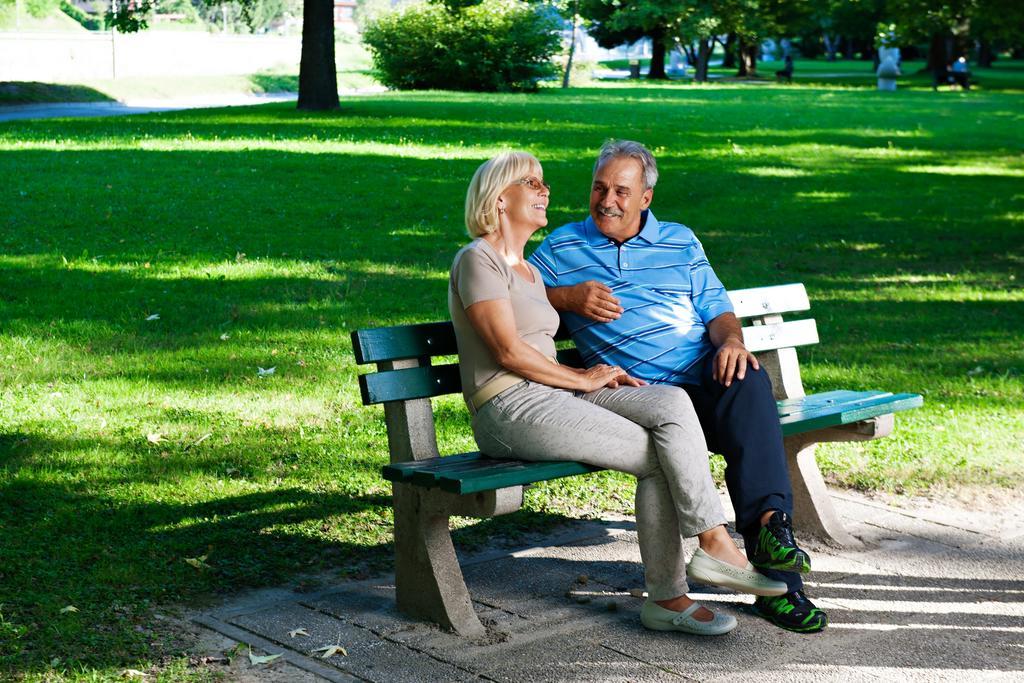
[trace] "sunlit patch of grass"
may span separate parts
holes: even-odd
[[[762,177],[791,178],[809,177],[812,173],[796,168],[774,167],[748,167],[740,170],[743,173]]]
[[[967,164],[958,166],[948,165],[933,165],[905,166],[898,169],[902,172],[960,176],[989,176],[1012,177],[1024,177],[1024,168],[1009,168],[993,164]]]
[[[834,192],[810,191],[808,192],[796,192],[794,196],[799,199],[806,200],[826,202],[837,201],[851,197],[853,193],[847,192]]]

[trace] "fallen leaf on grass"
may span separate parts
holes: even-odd
[[[250,647],[248,655],[251,664],[253,665],[266,664],[271,662],[282,656],[281,653],[263,656],[254,655]]]
[[[276,370],[276,366],[272,366],[274,367],[266,368],[258,367],[258,377],[262,377],[269,376],[274,374]]]
[[[210,567],[206,562],[208,555],[204,555],[196,558],[184,558],[184,562],[192,566],[198,570],[209,569]]]
[[[152,314],[145,318],[145,321],[153,321],[160,320],[160,316],[157,312],[157,314]]]
[[[60,614],[79,612],[79,609],[73,605],[68,605],[60,610]]]
[[[310,634],[303,628],[299,628],[288,632],[291,638],[295,638],[297,636],[304,636],[308,637]]]
[[[155,433],[149,433],[146,437],[148,442],[155,444],[159,444],[164,440],[162,435],[159,433],[153,432]]]
[[[131,669],[125,669],[120,674],[122,678],[144,678],[149,675],[139,670]]]
[[[322,659],[327,659],[339,653],[343,656],[349,656],[345,648],[339,645],[333,645],[329,646],[326,646],[312,650],[314,653],[323,652],[324,654],[320,655]]]

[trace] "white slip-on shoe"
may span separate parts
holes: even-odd
[[[697,635],[721,635],[732,631],[737,625],[737,620],[733,616],[714,612],[714,618],[708,622],[699,621],[691,615],[701,607],[699,603],[695,603],[685,610],[681,612],[672,611],[657,605],[653,600],[647,599],[642,607],[640,616],[642,625],[650,630],[665,631],[677,631]]]
[[[687,577],[705,585],[714,585],[758,596],[778,596],[786,594],[790,590],[785,582],[773,580],[758,572],[749,562],[745,568],[739,568],[717,559],[698,548],[693,555],[686,571]]]

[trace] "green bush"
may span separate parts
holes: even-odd
[[[363,36],[365,44],[370,48],[378,79],[387,86],[398,89],[447,89],[477,91],[512,91],[536,89],[539,80],[554,75],[556,70],[550,58],[561,49],[557,20],[551,13],[517,0],[485,0],[473,6],[449,9],[442,5],[429,3],[413,5],[369,21]]]
[[[63,0],[60,5],[61,11],[76,21],[88,30],[101,31],[107,29],[106,24],[105,17],[101,15],[93,15],[86,12],[66,0]]]

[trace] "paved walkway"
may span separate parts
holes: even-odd
[[[233,106],[243,106],[283,101],[294,101],[297,97],[295,93],[271,93],[258,95],[213,95],[171,99],[144,99],[121,102],[52,103],[4,106],[0,108],[0,122],[25,119],[114,116],[199,108],[215,108]]]
[[[193,621],[220,634],[224,641],[250,644],[255,654],[283,654],[276,662],[252,666],[245,656],[230,674],[238,679],[305,681],[665,681],[688,680],[739,681],[929,681],[1024,680],[1024,505],[1016,504],[997,511],[952,509],[922,502],[900,509],[849,493],[835,495],[838,511],[865,548],[840,550],[804,543],[815,552],[807,592],[830,613],[831,625],[819,635],[798,635],[780,630],[749,613],[750,598],[711,588],[695,587],[691,595],[737,616],[741,625],[732,633],[715,639],[645,631],[638,622],[642,578],[634,524],[629,519],[607,522],[575,522],[528,548],[463,557],[464,573],[477,610],[489,631],[486,639],[463,639],[397,613],[391,576],[360,582],[342,582],[321,592],[302,594],[278,589],[249,595],[196,616]],[[340,644],[346,651],[322,660],[315,649]]]

